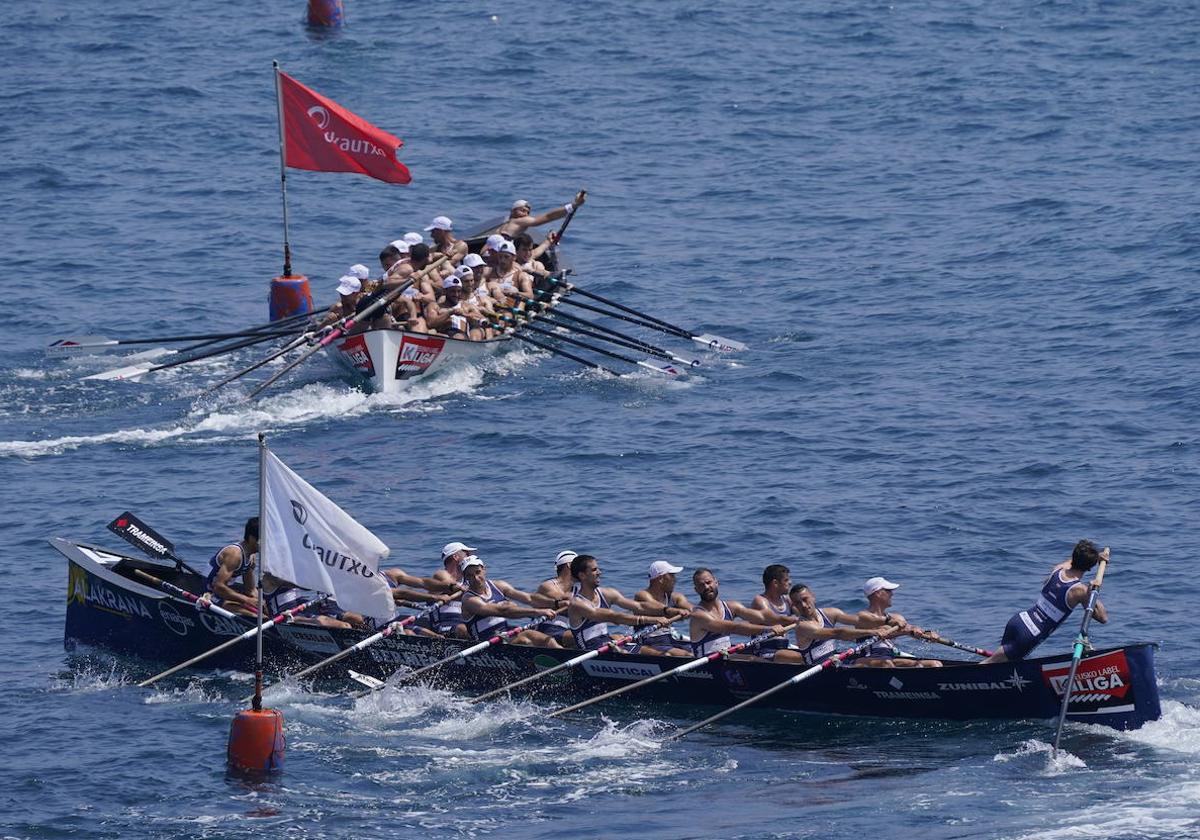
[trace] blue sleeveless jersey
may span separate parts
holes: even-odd
[[[474,615],[469,618],[464,618],[470,638],[474,640],[489,638],[508,629],[507,620],[502,616],[494,616]],[[506,597],[491,581],[487,581],[489,593],[485,596],[468,589],[463,596],[464,601],[468,598],[478,598],[490,603],[498,604],[507,601]]]
[[[461,597],[451,601],[438,605],[431,610],[426,621],[421,622],[439,634],[446,635],[452,633],[455,627],[463,622]],[[458,585],[464,589],[466,588],[465,580],[460,578]]]
[[[785,636],[768,639],[760,644],[758,650],[761,657],[769,659],[773,658],[776,652],[788,648],[790,644]],[[791,603],[785,597],[782,609],[766,599],[771,611],[782,618],[790,617],[794,615]],[[779,622],[785,624],[791,622]]]
[[[701,639],[691,641],[694,656],[706,656],[712,653],[728,649],[731,644],[729,634],[718,634],[707,630]],[[731,621],[735,618],[725,602],[721,601],[722,615],[723,620]]]
[[[1012,660],[1024,658],[1066,620],[1073,608],[1067,602],[1069,590],[1082,581],[1075,579],[1064,579],[1061,569],[1057,569],[1046,578],[1036,603],[1031,609],[1019,612],[1010,619],[1003,634],[1001,645],[1008,659]]]
[[[235,547],[239,550],[242,559],[230,578],[238,578],[244,576],[250,569],[250,562],[240,543],[232,543],[224,546],[217,550],[209,560],[210,570],[206,578],[205,588],[207,592],[212,592],[212,587],[220,565],[218,557],[226,548]]]
[[[797,638],[798,649],[806,665],[814,665],[831,658],[838,650],[834,639],[812,639],[805,645],[800,643]],[[830,629],[835,626],[818,607],[817,612],[822,624],[822,628]]]
[[[585,619],[577,626],[571,623],[570,628],[577,647],[586,650],[594,650],[612,642],[612,638],[608,631],[607,623]],[[591,603],[602,609],[610,609],[609,603],[601,590],[599,588],[596,593],[598,601]],[[572,594],[573,599],[585,600],[577,587]]]

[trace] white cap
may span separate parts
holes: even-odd
[[[408,253],[411,244],[403,239],[399,239],[388,243],[393,247],[394,247],[402,253]]]
[[[512,205],[511,209],[517,209],[522,207],[529,208],[531,207],[530,203],[526,200],[522,199],[514,202]]]
[[[569,550],[565,550],[558,553],[555,559],[555,564],[556,568],[565,564],[571,563],[577,555],[576,552]]]
[[[454,276],[462,280],[473,276],[473,272],[470,267],[461,264],[456,270],[455,268]]]
[[[485,245],[488,248],[494,251],[499,249],[502,244],[507,241],[505,237],[499,234],[492,234],[487,237]]]
[[[483,266],[487,263],[476,253],[469,253],[464,258],[461,265],[471,268]]]
[[[403,240],[407,242],[409,245],[422,244],[424,241],[422,234],[417,232],[408,232],[403,236]]]
[[[349,273],[359,279],[360,281],[367,280],[369,276],[369,270],[367,266],[362,264],[355,264],[350,267]]]
[[[346,275],[339,278],[339,282],[337,288],[338,295],[348,295],[361,291],[361,283],[359,279],[352,275]]]
[[[513,243],[509,241],[505,240],[494,249],[499,253],[506,253],[515,255],[516,251]]]
[[[425,231],[439,230],[452,231],[452,220],[446,216],[438,216],[433,219],[430,225],[424,228]]]
[[[669,573],[674,574],[681,572],[684,567],[674,566],[667,561],[659,560],[651,563],[649,569],[648,576],[650,580]]]
[[[443,279],[442,284],[443,289],[456,288],[461,288],[462,286],[461,280],[456,276],[451,276]]]
[[[445,545],[442,550],[442,558],[445,559],[450,555],[464,550],[471,552],[475,551],[476,549],[461,542],[450,542]]]
[[[865,596],[869,597],[876,592],[884,589],[891,590],[897,589],[901,585],[889,581],[883,577],[872,577],[865,582],[863,586],[863,591]]]
[[[473,554],[465,558],[460,564],[460,568],[465,572],[466,569],[472,566],[484,566],[484,560]]]

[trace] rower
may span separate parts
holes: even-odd
[[[637,628],[656,624],[663,628],[668,627],[672,619],[684,614],[683,610],[638,602],[623,595],[616,589],[609,587],[600,588],[601,570],[595,557],[582,553],[571,560],[571,572],[576,584],[570,603],[568,615],[570,628],[577,647],[586,650],[593,650],[615,641],[608,631],[608,624],[613,623]],[[617,648],[620,652],[662,655],[661,651],[654,650],[635,644],[632,648]],[[612,604],[631,611],[627,613],[611,609]]]
[[[430,578],[439,585],[450,587],[454,589],[465,589],[465,584],[460,563],[476,549],[461,542],[449,542],[443,547],[441,556],[443,569],[434,572]],[[467,638],[467,629],[463,622],[461,599],[454,599],[435,608],[423,622],[431,629],[443,635],[453,635],[459,638]]]
[[[388,281],[393,270],[398,270],[400,265],[407,263],[408,243],[401,240],[397,240],[388,244],[379,254],[379,261],[384,273],[384,282]]]
[[[532,596],[502,581],[488,581],[486,574],[486,566],[480,558],[472,554],[463,559],[461,566],[467,587],[462,600],[462,616],[466,625],[469,638],[477,641],[487,639],[509,630],[508,618],[537,618],[550,619],[555,613],[550,609],[519,606],[512,601],[519,601],[528,604],[532,603]],[[551,637],[532,629],[526,629],[511,638],[513,643],[552,648],[561,648],[560,644]]]
[[[684,569],[663,560],[657,560],[650,564],[648,572],[649,583],[646,588],[635,593],[634,599],[641,603],[646,603],[658,607],[673,607],[686,613],[692,612],[693,605],[681,594],[674,591],[676,575]],[[675,640],[669,628],[663,628],[644,637],[642,641],[643,648],[674,656],[691,656],[690,649],[686,649],[686,641],[683,648]]]
[[[693,574],[693,584],[700,601],[699,606],[692,611],[689,629],[693,655],[699,657],[726,650],[731,646],[730,635],[754,636],[769,632],[781,637],[786,631],[786,627],[780,624],[770,625],[763,624],[761,614],[735,601],[723,601],[719,599],[719,582],[709,568],[699,568]]]
[[[511,237],[531,227],[537,227],[562,218],[586,202],[586,195],[585,191],[579,191],[570,203],[536,216],[532,216],[532,209],[530,203],[523,199],[515,201],[512,205],[509,217],[498,229],[498,233]]]
[[[864,582],[863,591],[868,601],[868,608],[858,613],[856,619],[857,626],[874,629],[890,625],[915,634],[926,632],[919,628],[910,626],[901,614],[888,612],[893,600],[893,592],[901,586],[882,577],[873,577]],[[885,638],[872,645],[863,656],[853,660],[850,664],[857,667],[942,667],[942,661],[933,659],[922,659],[903,655],[898,649]]]
[[[515,262],[520,269],[534,278],[535,284],[541,284],[550,274],[549,270],[537,258],[554,243],[556,235],[551,233],[543,243],[535,247],[532,238],[529,234],[522,232],[513,237],[513,243],[515,250]]]
[[[368,627],[365,618],[360,614],[342,610],[335,600],[327,599],[317,604],[308,606],[302,611],[291,616],[290,623],[323,627],[331,629],[362,629]],[[263,573],[264,605],[267,615],[276,616],[307,601],[311,601],[321,594],[300,587],[293,583],[265,572]]]
[[[556,576],[541,583],[535,593],[553,603],[554,607],[568,606],[574,589],[574,579],[571,573],[571,561],[578,555],[573,550],[559,551],[555,559]],[[534,629],[554,639],[564,647],[574,647],[574,637],[570,630],[568,615],[556,613],[554,617],[539,624]]]
[[[979,664],[984,664],[1023,659],[1065,621],[1074,608],[1086,602],[1089,594],[1089,586],[1081,581],[1083,576],[1101,561],[1109,559],[1109,547],[1099,551],[1091,540],[1081,540],[1075,545],[1070,559],[1055,566],[1043,583],[1040,595],[1034,606],[1013,616],[1006,625],[999,649]],[[1094,618],[1101,623],[1108,623],[1107,611],[1098,599],[1095,605]]]
[[[790,588],[788,596],[798,623],[795,630],[796,649],[778,651],[775,656],[775,662],[800,662],[806,665],[817,665],[835,655],[838,651],[835,640],[857,641],[877,635],[884,639],[889,639],[905,631],[893,624],[863,629],[858,628],[858,616],[833,607],[820,608],[816,607],[815,595],[807,585],[799,582]],[[838,623],[850,627],[837,627]]]
[[[406,572],[398,567],[392,567],[382,570],[389,585],[394,601],[416,601],[426,603],[444,604],[450,600],[450,595],[459,591],[457,586],[439,581],[434,578],[423,578]]]
[[[412,246],[419,245],[425,245],[423,234],[413,231],[405,234],[402,239],[410,245],[410,251]]]
[[[788,596],[791,586],[790,571],[786,566],[779,564],[770,564],[764,570],[762,576],[764,591],[753,599],[751,608],[759,611],[765,619],[787,623],[794,622],[794,611]],[[775,659],[777,654],[790,648],[788,640],[786,636],[765,640],[758,648],[758,655],[766,660]],[[778,661],[787,661],[789,657],[784,656]]]
[[[503,304],[511,306],[517,304],[522,296],[531,298],[534,292],[532,276],[525,273],[515,264],[516,251],[513,243],[506,241],[499,245],[495,253],[495,262],[486,275],[489,294]]]
[[[339,296],[339,301],[331,307],[327,315],[321,322],[322,326],[332,324],[355,311],[355,307],[361,294],[361,282],[355,276],[345,275],[339,278],[336,291]]]
[[[469,250],[467,243],[454,237],[453,233],[452,220],[446,216],[436,216],[425,230],[429,232],[434,243],[432,250],[435,255],[445,255],[451,263],[457,266],[467,254]]]
[[[210,595],[211,602],[237,613],[253,616],[257,615],[257,592],[254,579],[254,566],[259,544],[259,517],[252,517],[245,522],[243,538],[240,542],[225,545],[210,558],[210,570],[206,580],[206,590]],[[236,589],[233,583],[234,579],[241,579]]]

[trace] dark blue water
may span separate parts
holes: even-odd
[[[298,1],[226,6],[80,2],[25,7],[2,24],[0,178],[6,345],[0,378],[0,498],[6,542],[0,711],[8,726],[0,798],[5,837],[451,836],[456,837],[861,837],[1200,837],[1200,656],[1189,577],[1200,509],[1196,456],[1200,138],[1200,16],[1194,3],[624,4],[352,4],[341,35],[307,33]],[[662,743],[678,722],[671,712],[546,722],[531,704],[470,707],[440,690],[405,690],[359,704],[318,694],[287,695],[288,772],[258,787],[224,777],[227,722],[247,684],[231,674],[201,674],[148,694],[131,686],[125,662],[78,667],[61,650],[66,565],[44,542],[52,534],[105,542],[103,523],[129,507],[175,540],[187,558],[205,558],[256,506],[255,433],[262,430],[277,453],[381,536],[405,568],[432,572],[440,544],[459,537],[481,547],[499,576],[532,587],[564,546],[601,556],[608,582],[632,592],[652,558],[717,568],[725,595],[748,600],[764,563],[783,561],[830,604],[855,609],[862,579],[879,573],[901,582],[896,608],[952,637],[987,647],[1077,539],[1090,536],[1114,551],[1103,594],[1113,621],[1092,631],[1096,644],[1157,640],[1165,719],[1133,734],[1070,727],[1067,760],[1049,761],[1047,722],[959,724],[810,719],[733,721],[681,743]],[[196,401],[205,385],[261,356],[257,351],[180,369],[141,384],[78,382],[109,361],[46,359],[42,346],[67,334],[139,336],[245,326],[265,321],[267,280],[281,269],[277,142],[270,61],[404,139],[413,185],[396,188],[354,176],[294,172],[289,179],[295,261],[325,303],[344,268],[444,212],[463,227],[500,216],[516,197],[550,208],[585,186],[591,196],[567,236],[579,283],[665,317],[752,345],[681,383],[596,377],[562,359],[517,351],[493,366],[422,383],[403,396],[368,396],[319,359],[250,406],[236,386],[214,401]],[[1074,630],[1064,628],[1047,647],[1065,651]]]

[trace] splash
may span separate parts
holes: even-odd
[[[1037,757],[1045,757],[1040,775],[1049,776],[1057,776],[1074,769],[1086,769],[1087,765],[1082,759],[1060,748],[1055,757],[1052,745],[1037,739],[1029,739],[1022,743],[1015,751],[1008,753],[998,753],[993,757],[993,761],[1002,763],[1016,761],[1035,763]]]
[[[1200,709],[1178,701],[1167,700],[1162,702],[1162,718],[1149,722],[1139,729],[1121,732],[1095,726],[1094,731],[1109,734],[1120,740],[1133,742],[1164,750],[1196,756],[1200,756]]]

